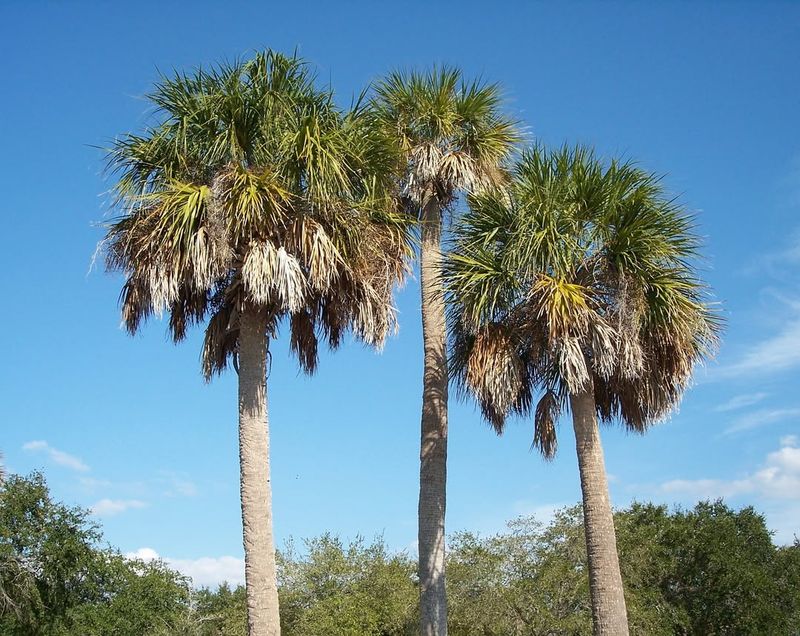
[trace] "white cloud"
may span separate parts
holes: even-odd
[[[780,501],[780,505],[764,507],[763,512],[768,521],[769,528],[774,531],[774,540],[781,545],[787,545],[791,544],[799,538],[800,530],[800,503],[787,504]]]
[[[244,584],[244,559],[230,556],[214,557],[203,557],[196,559],[178,559],[160,556],[156,550],[148,547],[144,547],[125,555],[128,558],[134,558],[146,561],[161,559],[171,568],[191,578],[195,587],[214,587],[225,581],[234,586]]]
[[[98,516],[109,516],[121,513],[131,509],[137,509],[144,508],[147,504],[143,501],[135,499],[110,499],[106,498],[100,500],[91,507],[92,513]]]
[[[78,479],[80,485],[89,492],[95,492],[102,489],[106,489],[112,487],[112,482],[106,480],[83,476]]]
[[[788,436],[781,439],[781,448],[768,454],[761,469],[738,480],[705,479],[691,480],[672,480],[660,485],[661,492],[667,494],[682,494],[698,499],[704,499],[720,497],[732,497],[749,493],[755,493],[767,499],[782,500],[800,500],[800,449],[797,445],[797,436]]]
[[[756,428],[787,419],[800,417],[800,408],[785,408],[783,409],[769,409],[761,410],[746,414],[740,417],[730,426],[723,432],[726,434],[730,434]]]
[[[760,391],[759,393],[745,394],[735,396],[726,402],[715,407],[713,411],[720,412],[727,412],[751,406],[763,400],[768,394]]]
[[[712,499],[733,497],[753,490],[753,484],[748,480],[727,481],[716,479],[703,479],[691,480],[675,479],[664,483],[659,487],[663,493],[673,495],[684,495],[696,499]]]
[[[193,497],[197,495],[199,491],[195,483],[187,479],[179,477],[171,477],[168,482],[169,484],[168,488],[164,493],[165,496],[172,497],[178,496]]]
[[[800,319],[795,318],[788,321],[780,332],[755,344],[736,362],[730,365],[721,367],[713,374],[718,378],[748,376],[789,370],[800,366]]]
[[[156,560],[160,558],[158,554],[154,549],[148,547],[144,547],[132,552],[126,553],[125,556],[128,559],[136,559],[144,561],[151,561]]]
[[[49,445],[46,441],[40,440],[34,440],[24,444],[22,448],[27,451],[34,452],[45,452],[53,462],[62,466],[81,472],[86,472],[90,470],[89,466],[80,459],[70,454]]]

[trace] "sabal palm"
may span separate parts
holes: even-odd
[[[453,344],[453,371],[463,389],[475,397],[486,419],[501,433],[509,414],[534,415],[534,445],[548,458],[556,452],[556,419],[568,406],[572,413],[582,488],[595,634],[627,634],[627,619],[598,423],[618,420],[629,429],[640,433],[674,409],[690,379],[694,365],[715,348],[719,322],[706,300],[706,290],[692,266],[699,245],[690,216],[666,196],[657,178],[629,163],[602,164],[588,148],[566,148],[550,152],[538,146],[522,155],[508,190],[473,195],[470,210],[457,227],[446,273]]]
[[[266,396],[266,362],[269,344],[284,317],[290,329],[291,347],[305,372],[314,372],[320,337],[336,348],[348,330],[367,343],[380,345],[395,320],[390,298],[393,284],[403,276],[407,251],[405,221],[392,215],[391,198],[383,193],[392,180],[398,156],[373,125],[365,108],[344,112],[334,105],[330,91],[315,88],[314,78],[300,59],[266,51],[250,61],[163,79],[149,97],[156,107],[158,122],[140,135],[129,134],[116,142],[110,153],[110,168],[119,174],[117,189],[121,216],[110,225],[106,239],[108,266],[126,276],[121,298],[124,323],[134,333],[146,317],[167,311],[173,340],[183,340],[190,325],[207,321],[201,367],[207,380],[233,362],[239,375],[239,444],[249,632],[254,636],[280,633],[272,524]]]
[[[420,277],[424,356],[423,397],[421,427],[419,522],[418,534],[421,624],[421,634],[445,634],[447,617],[445,585],[445,535],[448,376],[444,300],[441,287],[442,214],[453,206],[459,193],[476,191],[502,181],[501,165],[518,138],[513,121],[502,114],[500,93],[497,86],[464,81],[460,72],[451,68],[438,68],[426,73],[393,73],[375,87],[374,109],[384,130],[398,141],[407,161],[401,176],[402,194],[407,207],[420,223]]]

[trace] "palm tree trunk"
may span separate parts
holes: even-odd
[[[245,560],[245,572],[249,636],[280,636],[280,627],[274,540],[273,534],[266,382],[266,362],[268,339],[265,330],[265,316],[261,312],[246,307],[240,319],[239,354],[239,426],[240,484]]]
[[[423,399],[421,420],[420,487],[418,518],[419,577],[420,581],[420,629],[422,636],[445,636],[447,632],[447,600],[445,586],[445,531],[448,381],[444,296],[442,292],[441,215],[438,203],[434,200],[424,206],[422,215],[420,267],[421,303],[424,351]]]
[[[587,549],[593,624],[594,636],[627,636],[629,632],[623,585],[620,570],[616,544],[616,539],[595,405],[592,385],[588,389],[570,396],[583,500],[584,523]]]

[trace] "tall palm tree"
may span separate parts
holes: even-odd
[[[207,321],[201,367],[208,381],[232,362],[239,376],[239,448],[249,634],[258,636],[280,634],[272,524],[266,374],[269,344],[286,318],[292,348],[304,372],[315,371],[319,338],[337,348],[348,329],[368,344],[379,345],[393,325],[392,286],[405,274],[408,246],[405,220],[394,212],[389,192],[399,155],[373,124],[368,110],[357,104],[350,112],[335,107],[330,91],[316,88],[313,75],[300,59],[266,51],[247,61],[162,79],[149,98],[156,108],[156,123],[141,134],[127,134],[115,143],[109,155],[110,169],[119,176],[116,188],[120,216],[109,225],[106,241],[108,267],[126,275],[121,300],[124,323],[132,334],[149,315],[169,313],[169,328],[176,343],[184,338],[189,326]]]
[[[628,634],[626,610],[598,423],[618,420],[631,431],[642,432],[672,411],[690,380],[694,365],[714,350],[720,322],[706,300],[706,289],[691,265],[699,247],[691,217],[665,194],[658,178],[629,163],[601,163],[588,148],[564,148],[550,152],[539,146],[523,154],[508,190],[473,195],[470,209],[456,229],[452,253],[446,268],[446,283],[449,295],[454,374],[461,388],[475,397],[486,419],[501,433],[509,414],[534,415],[534,445],[548,458],[556,452],[556,422],[562,410],[571,409],[583,497],[594,634]],[[537,388],[542,394],[534,404],[533,397]]]
[[[501,178],[501,164],[518,138],[514,122],[501,113],[500,93],[497,85],[465,82],[457,69],[441,67],[426,73],[393,73],[376,85],[374,107],[383,128],[398,141],[407,161],[400,181],[405,202],[420,224],[420,275],[424,362],[421,428],[419,519],[418,528],[421,631],[425,636],[446,634],[447,611],[445,585],[445,527],[448,381],[445,312],[441,283],[442,214],[453,206],[459,193],[472,191],[488,185],[497,185]]]

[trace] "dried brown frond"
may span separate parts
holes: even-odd
[[[555,455],[557,448],[556,424],[561,414],[562,404],[557,394],[552,390],[547,390],[537,403],[534,422],[534,436],[532,447],[537,448],[545,458],[550,459]]]
[[[173,338],[173,341],[177,343],[185,338],[189,326],[199,324],[204,319],[209,306],[207,293],[204,291],[199,292],[194,289],[189,289],[182,292],[170,308],[169,313],[169,328]]]
[[[122,320],[127,330],[131,335],[135,334],[142,323],[145,320],[152,314],[152,304],[149,297],[149,290],[147,285],[138,277],[134,275],[130,275],[123,286],[120,295],[120,302],[122,310]]]
[[[201,359],[203,374],[206,381],[210,381],[214,375],[222,373],[227,367],[228,361],[238,351],[238,335],[239,331],[238,312],[232,304],[224,304],[212,315],[206,328]]]
[[[326,340],[331,350],[335,350],[341,345],[343,337],[348,327],[348,321],[346,299],[339,285],[337,285],[337,289],[333,289],[327,294],[319,300],[319,325]]]
[[[443,157],[441,149],[435,143],[424,143],[418,145],[411,150],[410,157],[410,172],[414,180],[419,183],[429,183],[438,177]]]
[[[418,206],[424,206],[428,200],[436,191],[436,180],[442,159],[442,150],[434,143],[423,143],[412,148],[410,152],[404,194],[408,197]]]
[[[337,248],[321,224],[306,215],[297,217],[287,228],[286,240],[289,250],[296,255],[307,271],[309,288],[320,293],[326,291],[335,280],[339,269],[343,264],[343,259]]]
[[[465,371],[465,384],[474,395],[486,417],[498,433],[502,433],[507,415],[519,402],[519,396],[524,384],[525,366],[507,329],[502,325],[495,323],[487,325],[475,334]]]
[[[590,376],[585,353],[581,339],[573,336],[566,336],[557,341],[554,347],[555,358],[562,378],[572,394],[582,392],[590,380]]]
[[[644,371],[644,353],[641,342],[642,323],[646,309],[646,302],[643,288],[633,277],[617,273],[611,277],[613,285],[613,304],[610,311],[617,334],[618,339],[617,364],[619,375],[632,379],[640,376]]]
[[[595,320],[591,323],[590,332],[591,355],[593,371],[602,377],[610,377],[616,370],[619,364],[618,351],[619,334],[599,316],[595,316]]]
[[[441,191],[444,197],[447,193],[456,190],[472,191],[479,179],[474,159],[468,153],[453,151],[444,155],[441,159],[438,172],[436,176],[437,186]]]
[[[241,272],[244,289],[249,300],[258,305],[268,308],[277,307],[292,314],[301,310],[305,301],[306,289],[305,275],[297,259],[286,251],[283,245],[277,248],[269,241],[257,241],[251,243],[245,256]]]
[[[269,306],[276,302],[277,296],[275,289],[278,256],[276,247],[269,241],[254,241],[249,246],[241,270],[241,276],[244,290],[249,300],[261,306]]]
[[[291,332],[290,343],[291,350],[295,353],[301,367],[305,373],[312,374],[315,372],[318,361],[318,340],[315,331],[315,327],[313,317],[309,311],[305,310],[292,314],[290,321],[290,330]]]

